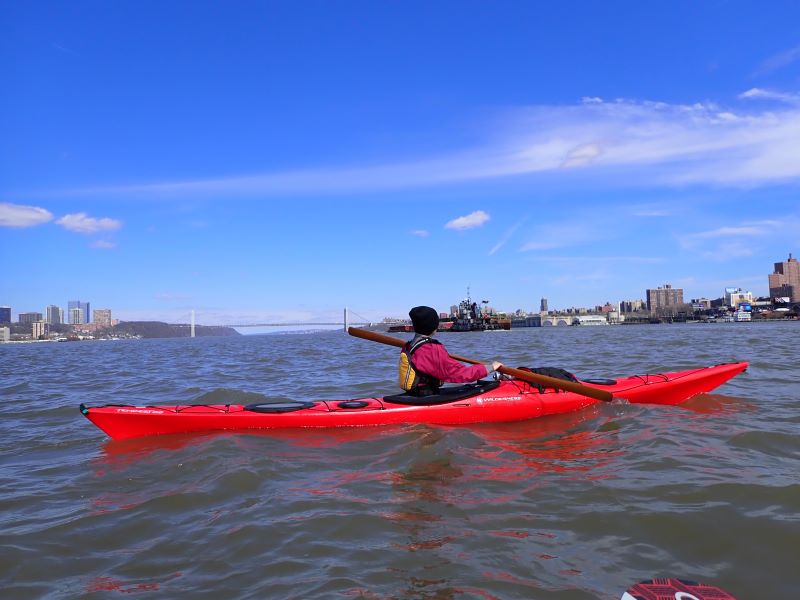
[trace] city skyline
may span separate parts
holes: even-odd
[[[551,312],[558,313],[577,311],[588,311],[605,312],[610,304],[620,312],[636,312],[642,310],[650,311],[655,309],[650,305],[663,306],[672,306],[689,305],[694,303],[709,304],[714,301],[721,301],[726,306],[736,306],[730,300],[731,294],[748,295],[750,302],[762,297],[771,300],[778,300],[769,296],[761,296],[739,287],[726,287],[722,295],[711,297],[699,296],[690,298],[682,288],[675,288],[669,283],[646,289],[642,298],[621,299],[611,303],[582,306],[574,304],[567,306],[555,307]],[[90,319],[90,302],[68,301],[69,311],[80,310],[85,319],[80,321],[65,317],[65,311],[56,305],[48,305],[43,313],[32,311],[17,311],[18,322],[23,323],[23,316],[29,317],[24,322],[39,321],[49,324],[81,324],[102,322],[110,327],[112,309],[106,308],[92,310]],[[788,279],[794,286],[788,299],[789,302],[800,302],[800,286],[795,282],[800,281],[800,270],[797,259],[790,254],[787,260],[774,263],[775,272],[769,275],[768,281],[772,284],[776,275],[782,281],[787,280],[785,273],[791,273]],[[488,310],[509,314],[521,311],[530,314],[537,313],[532,309],[518,309],[514,310],[487,306]],[[548,312],[548,298],[539,298],[539,312]],[[0,309],[8,313],[12,323],[15,310],[7,305],[0,305]],[[225,325],[244,322],[233,319],[208,324]],[[51,309],[58,309],[59,315],[55,321],[51,316]],[[457,305],[451,305],[449,313],[454,313],[457,309]],[[397,315],[386,315],[385,318],[405,318]],[[190,312],[193,321],[196,312],[193,308]],[[448,310],[440,312],[445,315]],[[381,320],[375,317],[374,322]]]
[[[99,5],[85,14],[68,3],[53,2],[47,14],[22,4],[12,5],[0,26],[0,67],[12,93],[0,110],[0,246],[5,266],[0,302],[18,312],[42,311],[55,299],[89,298],[92,306],[110,307],[121,320],[187,321],[192,310],[211,323],[339,320],[344,306],[371,320],[404,315],[419,303],[444,308],[462,300],[468,289],[500,310],[536,310],[544,297],[552,309],[644,298],[645,290],[669,283],[690,298],[717,298],[731,285],[768,297],[772,265],[800,252],[800,41],[794,24],[800,21],[800,4],[781,1],[762,6],[681,3],[655,7],[627,1],[613,15],[602,5],[544,6],[513,1],[499,8],[478,3],[315,5],[315,9],[272,3],[223,9],[200,3],[163,6]]]

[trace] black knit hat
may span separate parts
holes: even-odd
[[[420,306],[412,308],[409,312],[409,315],[412,321],[415,332],[424,335],[430,335],[437,329],[439,322],[439,317],[435,309],[425,306]]]

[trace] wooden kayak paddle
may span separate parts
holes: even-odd
[[[578,383],[529,372],[524,370],[503,366],[499,368],[500,373],[512,376],[518,379],[545,386],[572,392],[606,402],[610,402],[614,398],[610,392]],[[360,328],[349,327],[347,331],[350,335],[372,341],[398,347],[403,347],[407,341]],[[484,364],[486,362],[451,354],[451,358],[463,362],[473,364]]]

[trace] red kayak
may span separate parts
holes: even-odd
[[[421,423],[439,425],[459,425],[516,421],[575,411],[600,402],[577,393],[538,388],[520,380],[502,379],[498,381],[485,381],[444,389],[438,394],[419,398],[405,394],[348,400],[277,401],[246,405],[165,405],[151,406],[109,405],[94,407],[80,406],[81,413],[113,439],[124,439],[158,434],[303,427],[342,427]],[[615,398],[633,403],[676,405],[691,397],[714,389],[745,370],[749,364],[740,362],[669,373],[634,376],[616,380],[583,380],[581,384],[606,390]]]

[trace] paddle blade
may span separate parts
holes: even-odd
[[[718,587],[701,583],[673,578],[660,578],[641,582],[629,588],[620,599],[623,600],[727,600],[736,600],[736,598]]]

